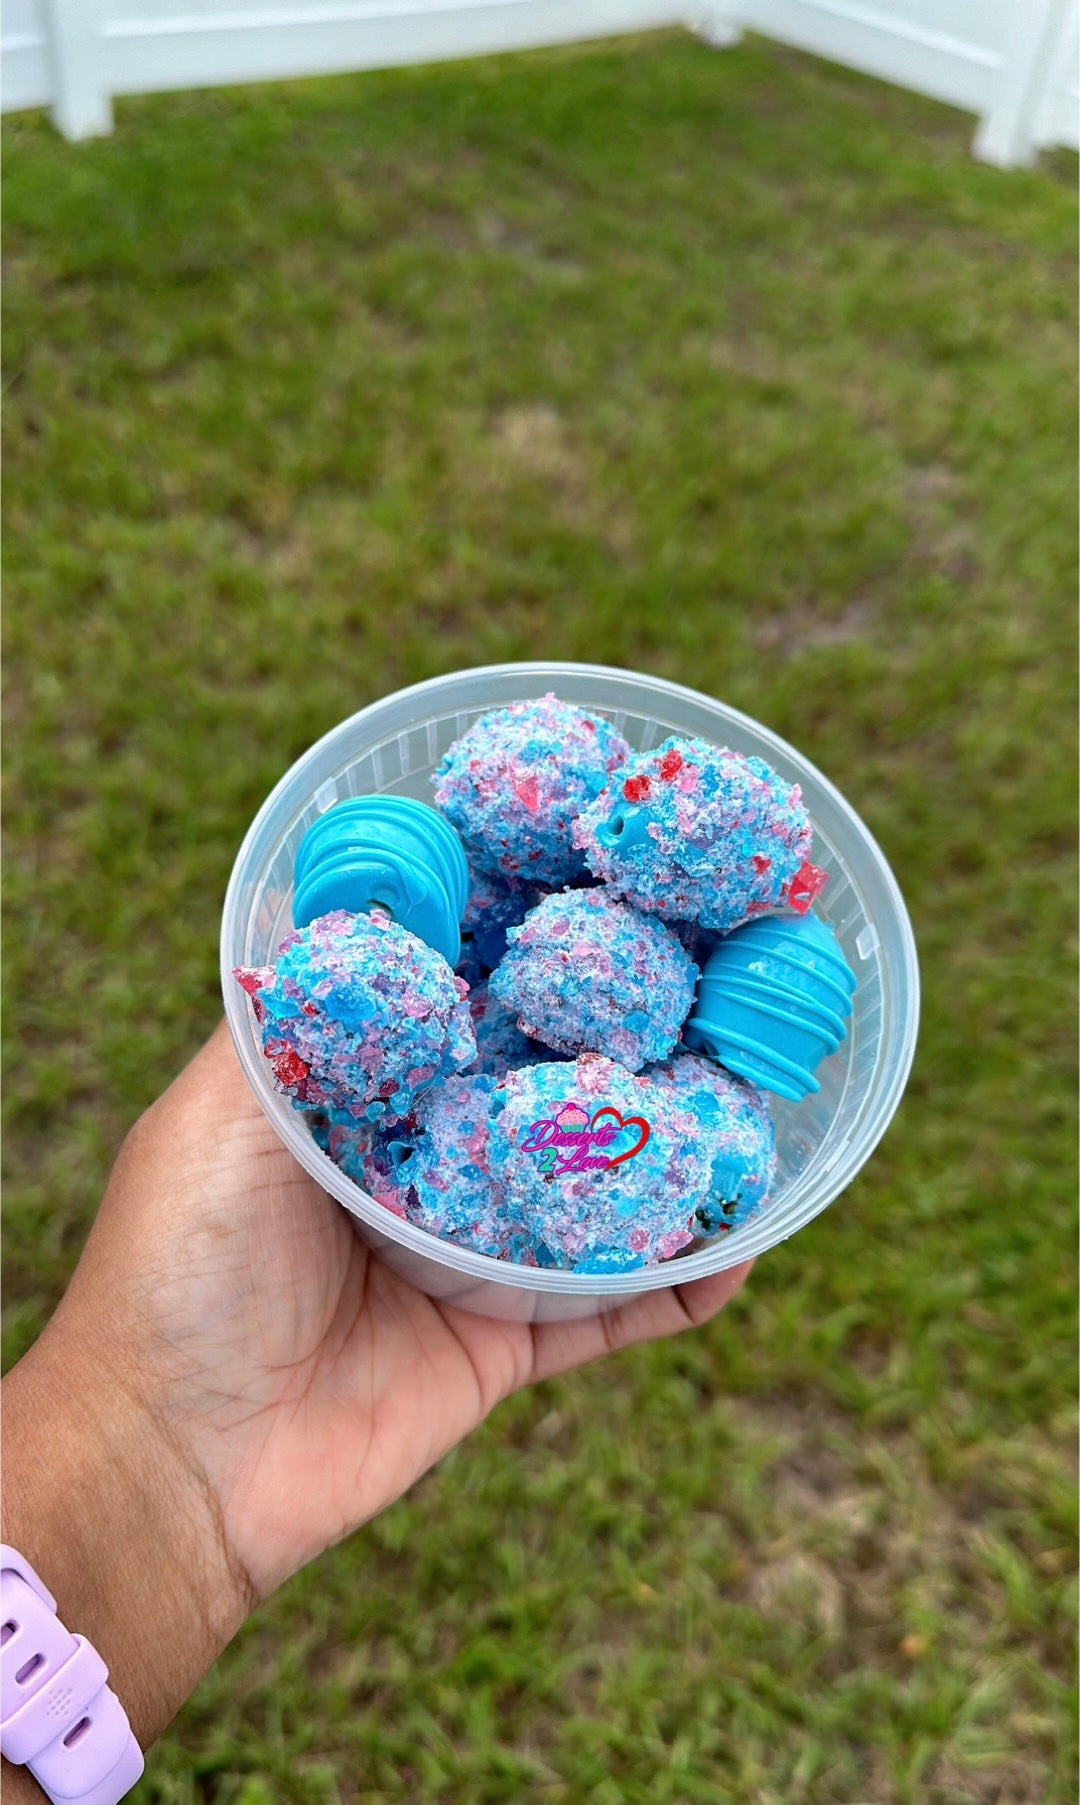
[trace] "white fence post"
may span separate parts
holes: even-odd
[[[990,107],[981,119],[975,135],[973,150],[978,159],[1004,168],[1033,163],[1038,152],[1037,121],[1071,0],[1029,0],[1014,6],[1004,55]]]
[[[1070,5],[1066,9],[1061,34],[1035,120],[1036,143],[1038,147],[1068,146],[1080,150],[1080,16]]]
[[[113,125],[111,99],[106,83],[103,47],[99,26],[96,0],[46,0],[44,6],[54,78],[52,116],[60,132],[69,139],[80,139],[110,133]]]

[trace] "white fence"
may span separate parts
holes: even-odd
[[[849,0],[674,0],[277,0],[6,0],[0,36],[0,106],[5,110],[49,105],[59,129],[72,139],[109,131],[113,96],[427,62],[609,35],[684,22],[719,46],[747,28],[978,114],[975,153],[1002,166],[1030,162],[1042,146],[1080,146],[1076,0],[880,0],[876,6]]]

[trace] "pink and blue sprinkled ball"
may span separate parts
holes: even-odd
[[[797,785],[787,784],[764,760],[712,745],[701,739],[670,737],[652,752],[633,754],[598,797],[582,810],[574,825],[574,843],[583,853],[590,869],[618,895],[643,910],[724,933],[745,920],[785,905],[805,911],[824,882],[824,873],[810,863],[813,831]]]
[[[325,1117],[312,1124],[313,1136],[320,1147],[351,1180],[365,1190],[370,1172],[369,1164],[374,1148],[377,1129],[375,1123],[367,1120],[358,1120],[336,1113],[329,1120]]]
[[[598,1054],[584,1054],[572,1063],[539,1065],[507,1074],[494,1094],[489,1143],[490,1168],[504,1195],[507,1211],[533,1236],[539,1263],[585,1273],[628,1271],[672,1256],[695,1239],[695,1211],[708,1195],[710,1159],[701,1139],[699,1118],[669,1086],[659,1086]]]
[[[603,790],[612,774],[629,755],[629,745],[604,717],[562,702],[550,692],[538,700],[523,701],[483,714],[448,750],[434,773],[435,803],[462,835],[473,869],[557,887],[584,873],[585,863],[572,841],[573,819]]]
[[[238,968],[235,975],[252,1000],[277,1088],[304,1109],[342,1111],[358,1119],[405,1113],[425,1087],[469,1065],[477,1054],[464,982],[455,976],[443,956],[377,909],[370,913],[330,912],[282,940],[275,966],[256,970]]]
[[[471,986],[468,1000],[477,1047],[477,1059],[471,1070],[487,1073],[501,1078],[508,1069],[516,1069],[532,1064],[552,1061],[552,1051],[537,1041],[528,1037],[518,1028],[515,1014],[491,994],[489,980],[483,979]]]
[[[697,1118],[702,1142],[708,1149],[711,1163],[708,1197],[698,1206],[695,1231],[705,1239],[740,1226],[759,1213],[770,1192],[775,1175],[777,1156],[774,1124],[765,1098],[755,1086],[725,1071],[711,1061],[684,1050],[661,1063],[649,1067],[645,1075],[655,1084],[668,1087]]]
[[[399,1122],[381,1124],[370,1148],[356,1167],[344,1167],[377,1201],[433,1235],[495,1258],[509,1258],[535,1265],[519,1220],[507,1210],[501,1186],[494,1180],[490,1165],[490,1110],[497,1079],[485,1073],[452,1077],[420,1097],[413,1112]]]
[[[468,896],[461,924],[462,957],[457,968],[462,971],[467,964],[479,974],[487,974],[498,964],[505,951],[508,930],[519,925],[546,892],[538,885],[504,878],[481,872],[471,872]]]
[[[531,910],[520,927],[509,930],[507,952],[490,979],[489,993],[513,1013],[523,1033],[570,1057],[585,1051],[606,1052],[632,1071],[671,1052],[691,1006],[699,970],[667,926],[597,889],[552,893]]]

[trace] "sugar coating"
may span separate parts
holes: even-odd
[[[368,1181],[371,1175],[370,1161],[373,1154],[378,1129],[376,1123],[343,1119],[330,1119],[323,1131],[316,1134],[316,1138],[327,1154],[350,1179],[364,1190],[369,1190]],[[395,1207],[395,1213],[404,1216],[405,1212],[401,1209]]]
[[[559,891],[544,898],[526,917],[521,927],[509,929],[507,951],[490,979],[490,994],[513,1013],[523,1033],[570,1057],[585,1051],[606,1052],[632,1071],[671,1052],[693,1001],[698,968],[673,934],[662,924],[599,889]]]
[[[461,924],[463,955],[484,972],[490,972],[499,962],[506,948],[508,929],[520,925],[545,892],[539,885],[471,870],[469,892]]]
[[[729,1073],[711,1061],[684,1050],[661,1063],[649,1067],[645,1075],[655,1084],[668,1087],[697,1118],[700,1138],[709,1153],[711,1165],[708,1197],[697,1207],[696,1233],[707,1239],[743,1224],[758,1214],[771,1189],[776,1169],[775,1128],[766,1100],[755,1086]]]
[[[743,921],[776,908],[798,892],[800,907],[806,889],[823,878],[809,863],[813,834],[799,786],[786,783],[763,759],[714,746],[701,739],[672,737],[652,752],[632,754],[602,793],[581,811],[574,825],[574,845],[582,850],[590,868],[618,894],[641,909],[724,933]]]
[[[520,1229],[512,1233],[494,1191],[482,1149],[494,1078],[473,1085],[471,1075],[430,1086],[405,1117],[383,1116],[378,1123],[351,1120],[338,1113],[308,1112],[308,1124],[317,1143],[351,1181],[394,1215],[460,1245],[501,1258],[511,1253],[519,1263],[536,1265],[535,1256]],[[444,1188],[448,1178],[454,1181],[449,1192]]]
[[[723,937],[715,931],[703,928],[696,922],[669,918],[665,923],[700,969]]]
[[[695,1238],[695,1212],[708,1196],[710,1156],[701,1140],[699,1118],[669,1085],[659,1085],[594,1052],[565,1064],[543,1064],[506,1074],[494,1095],[489,1140],[490,1171],[502,1187],[507,1209],[535,1239],[538,1262],[584,1273],[628,1271],[670,1257]]]
[[[490,1111],[497,1080],[487,1073],[451,1077],[422,1096],[406,1119],[380,1125],[368,1152],[362,1156],[356,1172],[345,1167],[375,1199],[425,1231],[491,1257],[517,1259],[519,1263],[536,1264],[519,1219],[508,1211],[501,1186],[494,1181],[490,1165]],[[352,1148],[342,1148],[351,1158]]]
[[[299,1108],[304,1117],[305,1123],[317,1146],[324,1152],[328,1152],[329,1137],[331,1122],[326,1111],[306,1109],[294,1102],[294,1108]]]
[[[468,1000],[477,1047],[477,1060],[471,1069],[501,1078],[507,1070],[552,1060],[552,1053],[550,1049],[521,1032],[517,1025],[515,1013],[491,994],[489,980],[483,979],[471,986]]]
[[[613,772],[629,756],[630,746],[605,718],[563,702],[550,691],[539,699],[515,703],[483,714],[445,754],[433,775],[435,802],[461,834],[474,869],[512,878],[522,877],[557,887],[585,871],[583,856],[572,843],[572,820],[603,790]]]
[[[468,1065],[477,1056],[464,982],[455,976],[443,956],[378,909],[368,913],[330,912],[284,938],[274,967],[236,970],[234,975],[251,997],[277,1088],[305,1109],[339,1110],[357,1119],[405,1113],[426,1086]]]

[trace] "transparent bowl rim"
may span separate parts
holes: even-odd
[[[388,693],[334,725],[290,766],[262,803],[237,852],[224,901],[221,938],[221,983],[226,1015],[238,1057],[256,1097],[278,1135],[322,1189],[384,1237],[466,1278],[491,1281],[514,1289],[569,1296],[631,1297],[705,1278],[771,1249],[817,1216],[848,1186],[882,1139],[903,1096],[913,1062],[919,1028],[920,990],[916,941],[902,893],[884,853],[856,811],[831,781],[799,750],[755,718],[700,690],[630,668],[572,661],[532,660],[453,669]],[[317,1146],[299,1117],[272,1088],[265,1060],[256,1054],[246,1021],[250,1002],[232,975],[228,937],[243,886],[249,879],[246,864],[269,816],[276,815],[280,798],[301,787],[302,776],[330,744],[408,698],[433,700],[448,684],[493,677],[559,676],[610,678],[641,688],[643,704],[649,695],[694,702],[750,729],[821,788],[860,840],[887,892],[902,963],[898,987],[906,1005],[903,1039],[888,1082],[870,1119],[851,1135],[818,1176],[818,1192],[801,1220],[779,1235],[769,1236],[767,1216],[756,1235],[754,1222],[693,1254],[624,1273],[584,1274],[512,1264],[453,1245],[397,1217],[350,1180]]]

